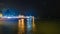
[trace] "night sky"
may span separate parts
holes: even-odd
[[[38,16],[41,18],[56,18],[60,17],[59,14],[58,10],[56,13],[56,6],[55,1],[51,0],[47,1],[48,0],[23,0],[25,1],[21,0],[7,0],[9,1],[5,0],[1,0],[0,3],[0,7],[3,8],[14,8],[18,9],[21,13],[22,14],[27,15],[27,14],[31,15]],[[30,13],[32,14],[29,14]]]

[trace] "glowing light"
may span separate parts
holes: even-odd
[[[12,17],[8,17],[6,18],[10,18]]]
[[[34,15],[32,18],[33,24],[34,22]]]
[[[0,14],[0,18],[1,17],[4,15]]]
[[[29,16],[26,16],[26,18],[29,18]]]
[[[21,19],[22,23],[23,27],[24,25],[24,19]]]
[[[24,19],[20,19],[18,23],[18,25],[19,29],[18,34],[20,34],[24,33]]]
[[[35,30],[35,25],[34,20],[34,16],[20,16],[20,17],[18,17],[22,19],[19,19],[18,26],[18,34],[23,34],[25,31],[24,19],[27,18],[27,22],[26,20],[27,24],[27,34],[32,30],[32,27],[34,32]],[[25,18],[21,18],[23,17]]]
[[[31,26],[31,20],[29,19],[27,19],[27,28],[30,28]]]
[[[18,34],[20,34],[20,26],[21,20],[19,20],[18,23]]]
[[[3,16],[0,18],[21,18],[25,19],[25,18],[29,19],[33,17],[31,16]]]
[[[32,18],[29,17],[27,20],[27,34],[28,34],[28,31],[29,33],[32,29]]]
[[[32,22],[33,32],[36,31],[36,28],[34,20],[34,15],[32,18]]]

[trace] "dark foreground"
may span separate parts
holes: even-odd
[[[21,25],[20,30],[20,32],[19,30],[20,34],[60,34],[60,21],[58,20],[51,20],[53,21],[49,20],[51,21],[45,20],[41,20],[43,21],[38,21],[34,23],[31,25],[32,24],[28,25],[25,23],[25,25]],[[18,31],[19,29],[17,25],[18,22],[14,23],[16,22],[12,23],[14,22],[8,22],[8,23],[5,21],[0,21],[0,34],[19,34]],[[29,28],[29,26],[30,26],[30,27]]]

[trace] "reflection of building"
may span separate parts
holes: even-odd
[[[34,30],[34,26],[36,25],[33,23],[34,22],[34,16],[24,16],[23,14],[22,16],[19,15],[18,19],[19,18],[19,20],[18,20],[19,22],[18,22],[18,34],[23,34],[25,32],[25,20],[26,20],[26,24],[27,26],[26,27],[27,29],[26,30],[27,31],[27,34],[29,34],[29,33],[32,34],[30,31],[32,30],[32,27],[33,27]],[[33,25],[33,26],[32,26]]]

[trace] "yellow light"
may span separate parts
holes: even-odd
[[[18,34],[20,34],[24,33],[25,28],[24,25],[24,19],[20,19],[18,23],[18,30],[19,28]]]
[[[0,17],[2,17],[3,16],[0,12]]]
[[[24,25],[24,19],[21,19],[22,25],[23,27]]]
[[[32,18],[32,24],[33,32],[37,31],[36,30],[36,28],[34,20],[34,15]]]
[[[21,19],[19,19],[18,26],[18,34],[23,34],[25,31],[24,19],[23,17],[24,17],[23,15]],[[36,26],[34,20],[34,15],[32,18],[32,24],[33,32],[37,31],[36,30]]]
[[[34,22],[34,16],[32,18],[33,20],[33,24]]]
[[[19,20],[18,23],[18,34],[20,34],[20,24],[21,20]]]

